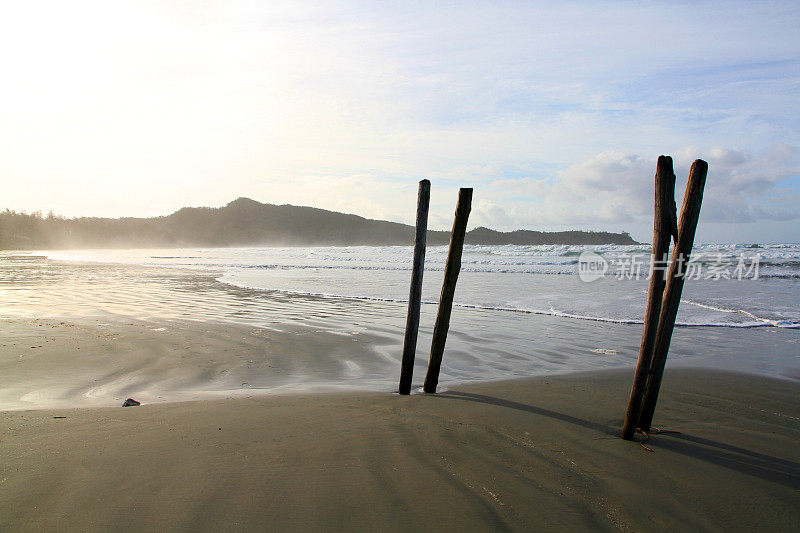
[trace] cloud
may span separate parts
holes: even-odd
[[[473,226],[482,225],[474,223],[476,219],[480,221],[492,221],[491,225],[493,228],[513,226],[515,222],[514,218],[507,213],[505,209],[488,199],[481,198],[473,205],[471,215],[473,220]]]
[[[599,224],[624,229],[629,226],[645,227],[652,224],[654,188],[653,183],[656,157],[608,150],[559,172],[552,181],[527,177],[499,180],[490,183],[479,193],[488,197],[475,214],[474,223],[508,229],[516,227],[576,227]],[[790,193],[789,197],[778,188],[800,175],[800,152],[796,147],[780,145],[761,153],[754,154],[735,149],[715,147],[702,154],[695,148],[684,148],[675,156],[675,169],[677,177],[676,198],[680,206],[690,163],[701,156],[710,164],[702,212],[702,221],[713,223],[732,223],[794,220],[800,217],[800,208]]]
[[[476,213],[486,225],[497,227],[500,220],[505,228],[515,227],[546,227],[591,225],[599,223],[612,224],[621,224],[640,218],[646,214],[648,199],[652,197],[651,185],[652,163],[639,155],[613,151],[604,152],[559,172],[551,179],[534,179],[530,177],[497,180],[480,189],[482,194],[487,194],[494,207],[494,211],[484,210]],[[503,209],[504,213],[500,214],[497,209]]]
[[[707,192],[704,197],[705,220],[712,222],[741,222],[782,221],[800,218],[800,206],[793,202],[787,202],[778,189],[781,184],[791,178],[800,176],[800,151],[795,147],[787,145],[778,145],[763,153],[754,154],[743,151],[717,147],[710,150],[707,159],[709,166],[709,176],[707,182]]]

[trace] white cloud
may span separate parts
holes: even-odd
[[[579,226],[598,223],[621,224],[640,218],[646,214],[648,200],[652,195],[649,175],[653,173],[653,164],[640,156],[618,152],[604,152],[560,172],[550,180],[525,178],[499,180],[488,184],[480,191],[506,210],[505,227],[536,227]],[[487,217],[484,225],[495,226],[499,225]]]
[[[614,151],[602,153],[559,172],[553,181],[526,178],[499,180],[488,184],[480,193],[488,196],[486,205],[492,207],[478,210],[472,221],[477,224],[510,229],[517,227],[580,227],[599,224],[619,230],[644,228],[652,225],[654,188],[653,178],[657,158]],[[732,149],[717,147],[710,149],[705,155],[692,148],[681,149],[675,159],[676,198],[680,206],[690,163],[697,158],[704,158],[709,164],[709,174],[705,190],[701,220],[707,223],[731,222],[735,223],[794,220],[800,218],[800,206],[791,198],[781,198],[776,188],[789,178],[800,175],[800,152],[794,147],[783,145],[755,155]]]
[[[744,151],[720,148],[711,149],[708,156],[709,170],[709,177],[707,181],[707,192],[704,197],[705,220],[712,222],[756,222],[774,220],[791,220],[800,218],[800,206],[794,202],[787,202],[777,189],[778,185],[788,178],[800,176],[800,153],[797,148],[786,145],[779,145],[764,153],[752,154]]]

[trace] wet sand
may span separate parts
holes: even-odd
[[[396,367],[381,354],[385,339],[378,335],[359,332],[343,335],[306,327],[273,330],[218,323],[162,321],[158,323],[109,316],[102,319],[65,320],[37,319],[0,319],[0,410],[38,409],[56,406],[87,407],[116,406],[130,396],[148,404],[211,398],[244,397],[260,394],[302,392],[343,388],[376,390],[376,383],[385,378],[387,366]]]
[[[554,530],[692,531],[711,530],[794,531],[800,522],[800,387],[794,382],[731,373],[667,368],[655,423],[680,434],[653,435],[648,442],[654,453],[618,437],[633,371],[610,371],[459,386],[435,395],[400,396],[378,392],[281,395],[122,407],[3,412],[0,463],[0,529],[7,531],[59,530],[216,531],[238,530]]]

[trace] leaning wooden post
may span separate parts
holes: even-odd
[[[436,322],[434,328],[429,364],[423,389],[425,393],[435,393],[437,388],[442,359],[447,336],[455,288],[461,265],[461,259],[467,223],[471,207],[473,188],[460,188],[453,227]]]
[[[705,161],[698,159],[692,164],[680,216],[678,241],[673,251],[655,343],[654,352],[638,425],[641,430],[646,431],[650,430],[677,314],[686,272],[693,244],[701,206],[708,165]]]
[[[644,321],[644,329],[630,398],[621,437],[631,441],[637,427],[648,374],[651,364],[660,314],[666,274],[666,268],[672,230],[672,219],[675,215],[669,212],[674,208],[674,188],[675,178],[672,157],[662,155],[658,158],[657,169],[655,176],[654,227],[653,245],[651,259],[649,292]]]
[[[430,181],[424,178],[419,183],[413,264],[409,298],[408,313],[404,341],[399,388],[399,394],[410,395],[418,333],[424,265],[426,249],[427,223],[429,206],[430,190]]]

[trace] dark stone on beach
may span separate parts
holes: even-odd
[[[127,398],[129,399],[126,399],[122,406],[122,407],[137,406],[141,403],[131,398]]]

